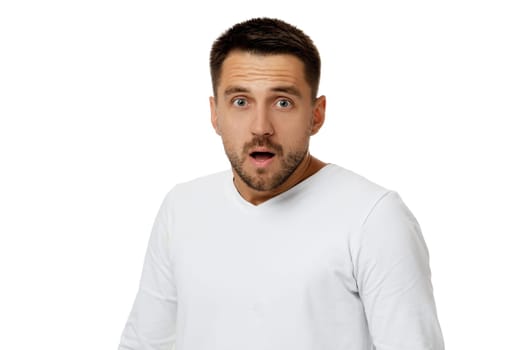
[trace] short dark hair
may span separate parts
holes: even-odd
[[[231,51],[236,50],[246,51],[251,53],[264,55],[281,54],[289,54],[293,55],[303,62],[305,78],[311,89],[312,95],[312,101],[316,98],[319,86],[321,63],[319,52],[311,39],[302,31],[296,27],[278,19],[264,18],[255,18],[237,24],[232,27],[222,34],[213,44],[210,54],[210,68],[214,95],[217,96],[217,87],[219,84],[223,62]]]

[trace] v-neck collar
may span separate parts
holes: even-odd
[[[327,164],[315,173],[295,185],[289,189],[257,205],[255,205],[243,198],[238,191],[234,184],[231,172],[230,171],[226,177],[226,190],[229,197],[233,198],[235,202],[242,207],[248,210],[260,211],[277,206],[280,203],[292,196],[310,183],[315,182],[318,178],[322,177],[324,173],[328,172],[337,166],[333,164]]]

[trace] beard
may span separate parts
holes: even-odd
[[[299,165],[304,159],[308,151],[308,145],[302,150],[294,151],[290,152],[285,155],[282,146],[274,143],[265,137],[255,137],[252,141],[245,144],[240,155],[225,146],[225,151],[232,167],[244,183],[254,190],[259,191],[267,191],[275,189],[281,185],[292,175]],[[254,146],[265,147],[275,153],[274,157],[281,157],[280,168],[275,173],[269,176],[265,176],[269,171],[261,168],[256,170],[257,175],[251,175],[246,172],[243,166],[249,156],[248,152]]]

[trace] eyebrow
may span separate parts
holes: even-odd
[[[302,96],[299,90],[294,86],[279,86],[271,89],[271,91],[276,92],[280,92],[284,93],[298,97],[300,97]]]
[[[294,86],[277,86],[272,88],[271,87],[270,91],[284,93],[298,97],[302,97],[302,95],[300,91]],[[226,88],[224,92],[224,95],[228,96],[229,95],[239,93],[249,93],[250,91],[249,89],[239,86],[231,86],[227,88]]]
[[[239,93],[246,93],[250,92],[249,89],[238,86],[233,86],[226,88],[224,92],[224,95],[229,95]]]

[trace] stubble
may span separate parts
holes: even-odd
[[[241,156],[232,150],[225,147],[225,151],[232,167],[244,183],[249,187],[257,191],[268,191],[276,188],[285,183],[301,163],[307,154],[308,147],[306,146],[304,150],[294,151],[284,155],[283,149],[281,145],[273,143],[267,137],[255,137],[252,141],[245,144],[242,151]],[[269,177],[265,176],[269,170],[262,168],[256,169],[256,175],[250,175],[244,170],[243,166],[249,156],[248,151],[256,146],[264,147],[274,153],[276,157],[281,158],[280,168],[274,174]]]

